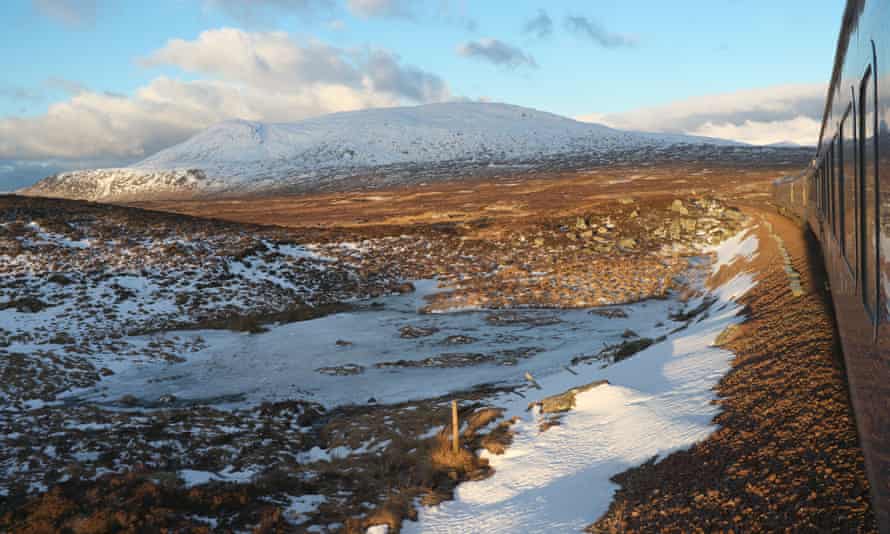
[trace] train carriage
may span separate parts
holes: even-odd
[[[774,200],[785,211],[808,224],[820,243],[827,272],[850,385],[850,391],[872,491],[875,512],[882,532],[890,532],[890,126],[890,0],[849,0],[845,10],[815,158],[810,166],[798,176],[780,179],[774,183]]]

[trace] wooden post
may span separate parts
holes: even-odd
[[[453,451],[456,455],[458,453],[460,445],[459,440],[459,427],[458,408],[458,404],[456,400],[452,400],[452,430],[453,438],[452,443]]]

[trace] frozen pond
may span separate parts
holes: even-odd
[[[379,304],[359,311],[332,315],[309,321],[272,326],[267,333],[251,334],[215,330],[167,332],[185,339],[204,338],[208,348],[187,356],[186,363],[146,363],[129,366],[99,383],[96,389],[77,393],[77,397],[100,402],[113,402],[128,394],[149,405],[170,394],[180,401],[212,401],[223,406],[238,407],[269,401],[300,398],[319,402],[327,406],[366,402],[390,403],[436,396],[482,384],[522,384],[526,371],[539,378],[561,371],[576,356],[597,354],[605,344],[619,343],[626,329],[651,339],[665,334],[678,325],[667,317],[683,305],[673,300],[653,300],[621,307],[628,317],[611,319],[583,310],[466,311],[443,314],[422,314],[417,312],[425,303],[423,296],[439,291],[434,281],[420,281],[414,294],[377,299]],[[147,344],[149,338],[133,340]]]

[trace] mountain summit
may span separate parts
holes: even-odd
[[[428,166],[472,166],[537,162],[548,158],[586,154],[602,154],[630,148],[661,148],[676,144],[735,144],[728,141],[672,134],[654,134],[620,131],[598,124],[586,123],[549,113],[507,104],[462,102],[434,104],[412,107],[382,108],[332,114],[291,123],[265,123],[242,120],[229,120],[210,127],[182,143],[161,151],[129,167],[68,172],[52,176],[21,192],[25,194],[110,201],[184,197],[206,195],[349,188],[349,177],[387,170],[392,171],[385,184],[411,183],[419,174],[400,172],[407,166],[414,170]]]

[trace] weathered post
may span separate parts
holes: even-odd
[[[452,443],[453,452],[457,454],[460,446],[459,441],[459,429],[458,408],[458,404],[456,400],[452,400],[452,432],[453,436]]]

